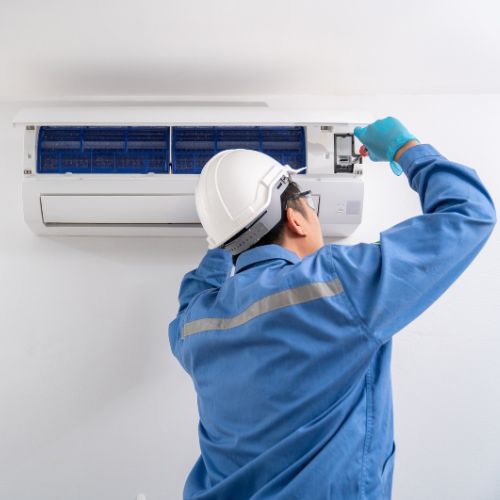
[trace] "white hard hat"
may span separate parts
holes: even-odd
[[[241,149],[233,149],[219,152],[208,161],[202,170],[195,192],[195,198],[198,215],[207,235],[207,240],[210,248],[222,247],[236,255],[247,249],[257,242],[281,220],[281,194],[288,186],[290,172],[295,172],[289,165],[284,166],[270,156],[257,151]]]

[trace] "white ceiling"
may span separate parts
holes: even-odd
[[[74,2],[62,0],[0,0],[0,97],[9,99],[84,96],[246,95],[293,94],[500,93],[500,2],[492,0],[461,1],[445,0],[403,2],[399,0],[362,1],[358,0],[245,0],[142,0],[107,0]]]

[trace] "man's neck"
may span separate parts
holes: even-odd
[[[298,245],[294,244],[294,242],[286,239],[281,244],[282,247],[294,253],[301,259],[303,259],[305,255],[303,253]]]

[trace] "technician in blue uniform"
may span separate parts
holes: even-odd
[[[381,233],[379,243],[344,246],[323,243],[319,221],[308,193],[301,193],[289,170],[262,153],[235,149],[218,154],[204,167],[196,193],[197,210],[208,235],[210,249],[198,268],[184,276],[179,295],[180,307],[177,318],[170,324],[169,335],[173,353],[192,378],[198,396],[200,457],[191,472],[184,488],[184,498],[193,500],[296,499],[390,499],[395,452],[390,371],[391,337],[425,310],[455,281],[485,244],[495,224],[495,210],[491,199],[474,170],[446,159],[431,146],[419,143],[398,120],[390,117],[354,131],[374,161],[390,161],[394,170],[401,168],[420,197],[423,214],[407,220]],[[237,255],[234,276],[231,260]]]

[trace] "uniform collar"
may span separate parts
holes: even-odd
[[[277,244],[272,244],[255,247],[242,253],[237,259],[235,267],[235,272],[237,273],[245,268],[250,267],[260,262],[268,260],[280,259],[285,260],[293,264],[300,262],[299,256],[293,252],[288,250]]]

